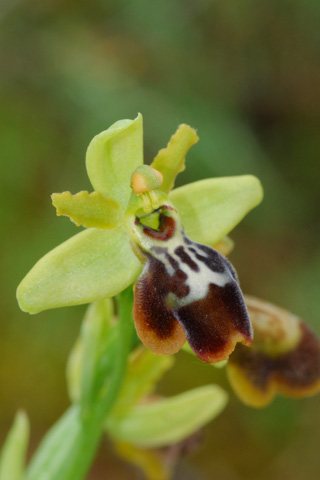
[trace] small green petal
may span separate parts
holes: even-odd
[[[227,402],[227,394],[219,387],[215,385],[207,385],[184,393],[171,398],[161,400],[151,404],[144,405],[140,405],[134,408],[121,419],[111,421],[108,429],[110,434],[118,440],[124,441],[140,447],[160,447],[172,444],[181,441],[189,436],[217,416],[223,409]]]
[[[133,120],[121,120],[115,123],[108,129],[93,138],[87,150],[86,159],[87,172],[91,182],[95,190],[117,201],[124,209],[127,205],[131,191],[130,184],[132,172],[143,163],[143,136],[142,117],[140,114]]]
[[[176,207],[182,219],[187,234],[192,240],[210,245],[213,245],[230,232],[243,218],[247,213],[261,202],[263,195],[263,191],[260,182],[256,177],[249,175],[228,177],[209,179],[198,181],[176,189],[170,193],[169,197]]]
[[[29,424],[27,416],[24,412],[18,412],[13,425],[8,435],[1,452],[0,461],[0,480],[21,480],[23,475],[25,459],[29,436]]]
[[[197,142],[199,138],[195,130],[186,124],[182,124],[171,138],[166,148],[162,149],[155,158],[151,166],[163,174],[163,183],[160,189],[167,194],[173,188],[176,176],[185,169],[185,157],[191,146]]]
[[[57,193],[52,194],[52,205],[56,208],[58,216],[63,215],[67,216],[78,226],[83,226],[87,228],[114,229],[120,226],[122,222],[122,210],[119,203],[97,192],[88,193],[86,190],[73,195],[69,192]]]
[[[106,231],[95,229],[88,229],[76,235],[59,246],[40,259],[22,281],[17,290],[17,296],[21,309],[30,313],[37,313],[43,310],[65,306],[88,303],[115,295],[133,283],[140,271],[141,265],[132,252],[125,233],[122,229]]]

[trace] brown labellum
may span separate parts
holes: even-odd
[[[226,258],[213,248],[194,242],[187,237],[175,209],[170,206],[163,206],[158,209],[159,219],[159,228],[155,230],[140,223],[140,218],[136,219],[135,225],[144,239],[149,238],[141,243],[141,251],[145,258],[144,269],[135,287],[135,297],[133,313],[138,335],[143,343],[156,354],[172,354],[177,352],[187,339],[191,347],[199,358],[208,363],[216,362],[226,359],[234,349],[237,341],[251,346],[252,338],[252,329],[247,310],[234,268]]]

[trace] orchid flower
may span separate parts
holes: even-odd
[[[235,352],[231,355],[226,368],[229,380],[238,397],[247,405],[259,408],[268,405],[277,394],[296,398],[310,396],[320,391],[320,341],[304,322],[295,315],[279,307],[262,300],[246,295],[245,299],[253,326],[255,334],[252,349],[244,348],[240,345],[236,347]]]
[[[235,270],[222,254],[210,247],[222,241],[229,232],[262,198],[262,190],[258,180],[250,175],[203,180],[172,190],[177,174],[183,170],[186,152],[198,139],[195,130],[186,125],[181,125],[165,149],[159,152],[150,167],[143,164],[142,118],[139,114],[136,119],[119,121],[93,139],[87,150],[86,163],[89,178],[95,191],[91,193],[83,192],[73,195],[68,192],[53,194],[52,199],[58,215],[68,215],[73,222],[87,228],[45,255],[32,269],[19,286],[17,295],[21,308],[33,314],[49,308],[88,303],[114,296],[136,281],[133,313],[138,334],[144,344],[156,354],[169,354],[177,352],[187,340],[194,351],[204,362],[216,362],[228,358],[238,341],[250,346],[252,339],[252,329]]]

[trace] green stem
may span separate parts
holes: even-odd
[[[24,480],[31,480],[80,480],[84,479],[92,463],[104,430],[105,421],[117,398],[126,370],[128,356],[130,349],[133,329],[132,314],[132,288],[129,288],[117,297],[119,330],[117,342],[118,347],[114,359],[114,368],[108,386],[97,402],[90,410],[90,414],[84,418],[79,405],[72,405],[59,421],[49,431],[41,443],[28,468]]]
[[[97,412],[101,419],[103,421],[111,410],[115,402],[124,378],[126,371],[128,356],[130,350],[133,334],[132,307],[132,287],[129,287],[116,297],[116,301],[118,309],[118,316],[119,328],[118,349],[116,353],[116,357],[113,371],[111,376],[111,380],[108,386],[106,393],[99,402]]]

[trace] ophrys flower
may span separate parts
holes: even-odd
[[[142,118],[140,114],[135,120],[122,120],[94,138],[87,151],[87,171],[96,193],[82,192],[74,196],[69,193],[54,194],[53,201],[59,214],[66,214],[76,223],[89,228],[59,246],[40,260],[23,280],[18,289],[18,297],[21,308],[31,313],[36,313],[44,309],[86,303],[113,296],[135,282],[141,271],[141,264],[134,254],[130,246],[136,243],[135,234],[128,231],[128,221],[152,215],[154,210],[172,205],[175,221],[179,223],[181,219],[191,243],[188,247],[195,249],[196,253],[189,250],[188,256],[209,258],[208,254],[193,242],[199,242],[209,245],[216,244],[241,220],[246,213],[261,201],[262,191],[259,181],[255,177],[248,175],[237,177],[204,180],[170,191],[174,184],[175,177],[184,167],[184,159],[188,150],[198,139],[195,130],[182,124],[165,149],[161,150],[152,164],[153,168],[162,174],[163,180],[158,190],[142,188],[141,194],[131,193],[131,177],[143,163],[142,132]],[[226,358],[238,339],[250,344],[250,326],[244,318],[245,310],[233,268],[224,260],[223,266],[233,293],[223,301],[224,312],[229,309],[227,323],[217,319],[215,327],[211,321],[202,325],[186,318],[201,314],[203,321],[211,315],[210,305],[200,305],[190,316],[190,306],[198,301],[192,287],[193,302],[187,304],[177,303],[178,294],[174,290],[165,301],[178,318],[179,341],[175,349],[185,341],[184,330],[199,356],[207,361]],[[205,345],[205,336],[212,339],[211,329],[218,328],[218,324],[223,327],[220,333],[224,338],[224,345],[228,344],[232,336],[233,340],[224,354],[212,356]],[[202,260],[196,259],[205,274],[194,277],[202,280],[196,284],[209,286],[208,280],[203,281],[210,270]],[[137,296],[141,296],[146,280],[145,271],[137,285]],[[173,218],[163,208],[160,214],[160,218]],[[162,226],[145,226],[160,233]],[[186,251],[179,250],[181,263]],[[234,319],[241,309],[239,324]],[[155,245],[155,239],[149,236],[150,245]],[[204,343],[195,340],[197,332]],[[214,254],[218,263],[222,261],[218,254]],[[131,194],[134,198],[128,206]],[[161,274],[156,277],[161,281]],[[158,297],[160,303],[164,298]]]

